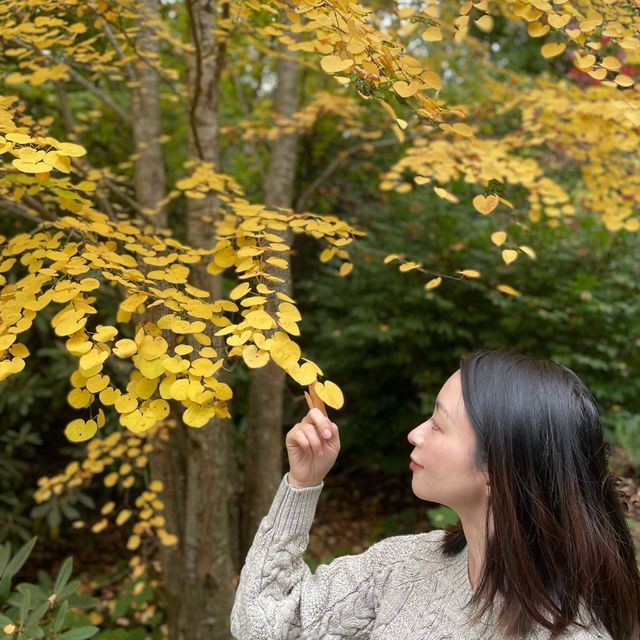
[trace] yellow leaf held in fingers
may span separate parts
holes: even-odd
[[[335,409],[341,409],[344,403],[344,398],[341,390],[336,384],[328,380],[323,383],[316,382],[314,388],[318,396],[324,403]]]

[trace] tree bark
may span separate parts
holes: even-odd
[[[261,520],[268,511],[282,476],[283,454],[283,403],[286,373],[270,360],[263,368],[251,369],[250,374],[247,419],[247,435],[244,464],[244,485],[241,530],[241,556],[243,564]],[[279,136],[271,145],[268,171],[264,185],[265,203],[268,207],[291,208],[297,161],[297,148],[298,136],[294,133]],[[299,108],[298,94],[299,64],[295,59],[277,58],[277,85],[274,97],[274,108],[278,116],[291,117]],[[270,288],[292,295],[292,287],[289,255],[285,254],[287,265],[284,269],[272,268],[273,274],[283,279],[283,283],[269,283]],[[267,312],[274,317],[277,310],[277,303],[270,299],[266,307]],[[287,229],[283,240],[290,248],[293,240],[293,233]],[[285,13],[281,12],[280,18],[281,22],[289,22]]]
[[[235,595],[235,567],[239,561],[237,534],[239,517],[235,492],[236,474],[233,424],[229,418],[217,417],[200,429],[192,428],[181,421],[181,406],[174,414],[177,423],[166,442],[160,442],[152,460],[152,476],[164,482],[165,517],[168,523],[174,523],[179,542],[175,547],[160,547],[160,558],[163,574],[162,586],[170,640],[228,640],[230,615]],[[187,60],[189,96],[189,159],[211,163],[214,170],[219,167],[218,126],[219,79],[223,63],[224,45],[216,41],[214,31],[219,16],[228,15],[228,3],[217,3],[212,0],[186,0],[190,39],[195,51]],[[214,242],[214,223],[219,211],[219,203],[213,195],[200,200],[188,199],[186,213],[188,245],[198,248],[210,248]],[[222,298],[222,279],[207,273],[206,265],[192,265],[191,284],[210,293],[212,300]],[[226,345],[223,338],[212,336],[217,328],[213,325],[206,331],[219,358],[224,354]],[[228,375],[223,367],[216,376],[222,382],[227,382]],[[195,349],[202,348],[199,343],[190,340]]]
[[[153,216],[154,225],[159,228],[167,228],[166,208],[158,204],[166,195],[166,183],[163,147],[160,141],[162,129],[159,74],[155,66],[158,62],[159,46],[155,25],[160,21],[159,8],[159,0],[140,0],[137,4],[139,16],[136,46],[138,57],[135,65],[127,65],[135,83],[132,95],[133,128],[136,158],[134,162],[134,184],[136,199],[144,213]]]

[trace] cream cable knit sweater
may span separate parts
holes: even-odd
[[[462,609],[472,594],[467,567],[467,547],[454,558],[444,558],[437,548],[444,532],[438,529],[424,534],[394,536],[379,541],[360,554],[336,558],[329,565],[319,565],[313,575],[303,559],[318,500],[324,485],[299,489],[290,486],[285,473],[268,513],[261,522],[243,567],[231,616],[231,634],[238,640],[494,640],[499,637],[492,624],[493,615],[490,610],[476,627],[464,627],[469,614]],[[592,628],[588,631],[574,627],[570,634],[562,637],[572,640],[613,640],[606,630]],[[550,632],[542,627],[524,640],[548,640]]]

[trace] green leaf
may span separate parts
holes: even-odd
[[[19,570],[26,561],[34,546],[37,540],[37,536],[34,536],[33,538],[22,546],[6,567],[3,573],[3,577],[6,576],[13,577]]]
[[[116,618],[123,616],[127,612],[129,611],[132,599],[131,595],[126,595],[118,598],[115,605],[113,612],[113,617]]]
[[[28,589],[21,593],[22,599],[19,606],[19,614],[21,622],[27,619],[31,603],[31,593]]]
[[[61,629],[64,624],[65,618],[67,614],[69,607],[68,601],[64,601],[56,613],[55,617],[51,626],[51,632],[57,633]]]
[[[56,594],[60,592],[67,583],[71,574],[73,565],[73,561],[72,557],[68,557],[62,565],[60,569],[53,589]]]
[[[95,626],[85,626],[81,627],[78,627],[65,632],[59,636],[59,640],[84,640],[91,637],[99,632],[99,628]]]
[[[35,608],[31,613],[27,619],[25,625],[31,625],[39,621],[46,614],[50,607],[49,601],[45,601]]]
[[[24,631],[26,635],[30,638],[41,638],[45,637],[45,632],[40,626],[36,625],[25,627]]]
[[[11,555],[11,544],[8,540],[0,549],[0,576],[2,576],[9,560]]]
[[[7,574],[0,579],[0,603],[4,603],[6,601],[10,591],[11,579],[11,575]]]
[[[80,581],[76,579],[77,580],[73,580],[61,590],[61,592],[57,594],[58,600],[64,600],[70,595],[75,592],[80,585]]]

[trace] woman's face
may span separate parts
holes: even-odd
[[[422,467],[412,470],[412,490],[418,498],[448,506],[460,514],[474,510],[485,501],[488,494],[488,475],[477,469],[473,461],[473,453],[475,445],[475,434],[467,415],[463,400],[460,371],[458,369],[444,384],[437,397],[435,409],[431,418],[414,428],[408,435],[408,440],[416,448],[410,453],[413,460]]]

